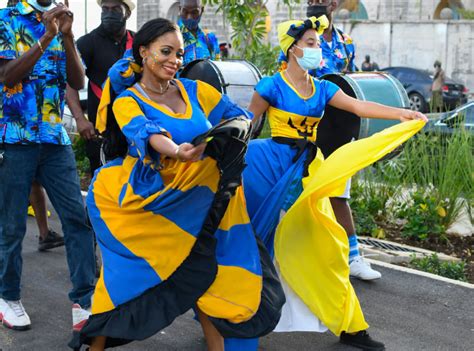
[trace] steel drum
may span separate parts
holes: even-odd
[[[197,60],[186,65],[179,75],[180,78],[186,78],[194,80],[201,80],[213,86],[220,92],[227,95],[236,103],[243,108],[247,108],[251,100],[255,85],[258,83],[262,76],[256,66],[249,62],[244,60],[227,60],[223,61]]]
[[[389,74],[378,72],[355,72],[346,74],[330,74],[326,75],[321,78],[332,82],[339,86],[341,90],[350,96],[363,101],[371,101],[394,107],[403,108],[409,108],[409,100],[405,90],[401,83],[395,78]],[[360,118],[349,112],[338,109],[328,105],[325,110],[325,113],[318,127],[317,143],[326,157],[339,147],[353,140],[367,137],[386,128],[398,123],[398,121],[388,120]]]

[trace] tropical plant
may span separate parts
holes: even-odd
[[[436,193],[436,189],[432,188],[425,189],[421,188],[416,190],[411,196],[410,200],[399,204],[398,216],[407,221],[402,229],[402,236],[412,238],[423,241],[431,237],[444,241],[448,241],[445,232],[447,227],[446,222],[446,214],[447,201],[439,200]]]
[[[398,161],[402,170],[400,178],[408,188],[415,184],[422,187],[435,189],[432,195],[436,197],[436,202],[445,204],[446,215],[443,222],[447,227],[456,220],[463,206],[467,207],[469,213],[474,197],[474,184],[473,180],[474,170],[473,154],[474,146],[474,138],[462,128],[448,137],[439,133],[421,134],[407,142]]]
[[[218,6],[216,12],[221,12],[232,29],[231,39],[235,53],[235,57],[245,59],[251,61],[261,70],[263,74],[271,74],[275,72],[277,68],[278,49],[271,46],[267,41],[267,20],[269,15],[266,8],[267,0],[229,0],[225,1],[213,0],[206,0],[204,3]],[[280,5],[287,6],[290,12],[291,7],[300,3],[300,0],[280,0]]]
[[[48,116],[51,122],[53,122],[57,123],[61,122],[60,115],[61,115],[60,108],[60,102],[57,93],[55,93],[50,99],[46,98],[45,99],[43,110],[43,115],[44,115]]]
[[[24,25],[20,25],[17,32],[16,31],[16,35],[18,50],[21,52],[25,52],[29,50],[33,44],[34,43],[34,39],[31,35],[28,30]]]

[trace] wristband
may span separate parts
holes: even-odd
[[[42,54],[44,54],[44,50],[42,45],[39,39],[37,42],[37,43],[40,50]]]

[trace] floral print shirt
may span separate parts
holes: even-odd
[[[209,58],[213,60],[217,60],[220,59],[220,53],[219,44],[217,39],[214,33],[210,32],[206,33],[199,26],[197,32],[197,37],[185,27],[180,17],[178,23],[181,32],[183,36],[184,42],[184,55],[183,66],[195,60]]]
[[[324,40],[324,36],[320,36],[323,59],[323,63],[319,69],[311,73],[317,77],[320,77],[326,74],[342,72],[346,69],[349,71],[356,71],[357,69],[354,62],[355,54],[355,47],[350,36],[341,32],[334,27],[332,37],[332,43],[330,44]]]
[[[66,56],[61,33],[53,39],[48,47],[44,48],[44,53],[31,70],[21,81],[13,87],[9,88],[0,83],[2,94],[0,101],[0,143],[17,144],[46,143],[64,145],[69,145],[71,142],[62,124],[62,118],[66,85]],[[0,60],[13,60],[22,56],[42,37],[46,30],[38,13],[27,2],[19,2],[15,7],[7,8],[0,10]]]

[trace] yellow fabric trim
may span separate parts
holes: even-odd
[[[304,116],[275,108],[271,106],[267,110],[267,114],[272,137],[284,137],[298,139],[306,139],[312,142],[316,142],[317,132],[317,127],[320,122],[321,118],[317,117]],[[293,126],[292,128],[290,125],[290,120]]]
[[[93,294],[92,309],[91,307],[92,314],[96,314],[106,312],[116,308],[111,300],[104,282],[103,277],[103,268],[101,268],[100,278],[98,280],[96,284],[94,295]]]
[[[220,101],[222,96],[220,92],[219,92],[211,85],[201,81],[197,80],[197,93],[198,101],[206,116],[208,117],[212,111],[217,105]]]
[[[192,106],[190,102],[189,96],[187,92],[182,84],[179,80],[174,80],[177,86],[186,105],[186,111],[183,113],[176,113],[168,108],[148,98],[141,94],[138,90],[133,87],[129,88],[134,93],[141,98],[141,100],[159,110],[169,116],[181,119],[190,119],[192,116]]]
[[[291,89],[303,100],[307,100],[314,96],[316,89],[314,81],[314,78],[310,77],[312,88],[312,93],[308,96],[304,96],[298,92],[298,91],[287,79],[285,74],[283,74],[287,72],[286,70],[282,72],[280,72],[280,76],[281,76],[283,80],[289,87]]]
[[[103,88],[102,93],[97,112],[96,119],[96,127],[100,134],[105,131],[107,122],[107,106],[111,103],[111,99],[110,88],[111,90],[110,78],[107,78]]]
[[[185,259],[189,254],[195,242],[195,237],[182,229],[173,222],[162,216],[149,211],[145,211],[140,208],[134,209],[130,204],[137,203],[143,203],[144,199],[140,196],[134,194],[131,186],[128,186],[122,204],[121,208],[117,207],[116,213],[111,213],[110,208],[107,214],[106,222],[109,229],[120,241],[125,246],[135,255],[146,260],[149,265],[155,270],[162,280],[167,279]],[[173,255],[159,255],[158,252],[173,252]],[[159,235],[157,235],[157,228],[159,228]],[[168,261],[163,261],[165,256]]]
[[[166,187],[171,187],[183,191],[189,190],[196,185],[195,179],[199,178],[199,185],[208,187],[214,194],[217,190],[218,183],[220,178],[217,169],[217,165],[215,160],[207,156],[206,158],[198,162],[181,162],[171,158],[167,158],[162,161],[163,168],[160,172],[160,174]],[[206,163],[206,166],[202,167],[202,163]]]
[[[303,180],[304,191],[282,219],[276,231],[275,244],[275,256],[280,268],[280,272],[288,284],[310,309],[334,334],[339,335],[342,331],[355,332],[368,328],[355,293],[349,279],[348,253],[349,249],[347,236],[344,230],[337,222],[331,206],[328,197],[341,195],[347,179],[358,171],[379,159],[397,147],[421,129],[426,124],[422,121],[412,121],[396,125],[370,137],[347,144],[338,149],[324,162],[320,154],[311,164],[309,170],[310,175]]]
[[[218,273],[214,282],[203,296],[198,300],[197,304],[200,309],[209,316],[227,319],[231,322],[238,323],[248,320],[256,313],[260,304],[262,284],[262,278],[242,268],[233,266],[218,266]],[[238,289],[235,288],[238,283]]]
[[[242,187],[238,187],[236,193],[228,205],[228,209],[221,221],[219,228],[220,229],[225,231],[229,231],[232,226],[242,224],[246,224],[251,223],[247,213],[244,193]],[[239,198],[239,201],[235,200]],[[232,212],[233,216],[230,215]]]
[[[126,96],[116,99],[113,105],[113,110],[115,117],[120,129],[122,129],[127,125],[135,118],[138,116],[144,116],[145,114],[141,109],[137,102],[133,97],[129,96]]]

